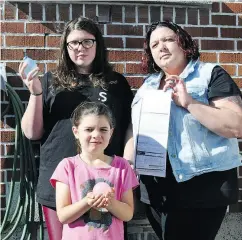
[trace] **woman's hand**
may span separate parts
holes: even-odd
[[[173,89],[172,98],[176,105],[180,106],[184,108],[187,108],[188,106],[193,100],[192,98],[187,92],[186,86],[184,82],[179,76],[175,75],[172,75],[165,79],[165,84],[163,90],[165,91],[169,88]]]
[[[42,92],[42,86],[40,81],[38,77],[39,68],[37,67],[30,72],[29,72],[27,76],[25,75],[24,71],[27,66],[27,63],[23,62],[21,62],[19,66],[19,73],[23,81],[27,87],[29,89],[30,93],[34,94],[38,94]]]

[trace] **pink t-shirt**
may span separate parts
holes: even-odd
[[[115,156],[114,157],[110,167],[105,168],[101,168],[90,166],[80,159],[79,155],[76,156],[63,159],[59,164],[51,177],[50,181],[53,187],[55,187],[56,180],[62,182],[68,185],[70,189],[72,203],[74,203],[85,197],[93,188],[96,183],[101,182],[107,182],[110,186],[115,188],[115,198],[120,201],[123,193],[138,186],[138,181],[134,172],[127,161],[121,157]],[[123,222],[108,212],[100,212],[92,208],[77,220],[69,224],[64,224],[62,240],[104,240],[123,240],[124,238]]]

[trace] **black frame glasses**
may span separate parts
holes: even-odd
[[[73,40],[75,41],[71,41],[67,43],[67,47],[71,50],[78,50],[80,45],[81,44],[85,49],[89,49],[93,47],[93,46],[96,41],[95,39],[85,39],[81,41]]]

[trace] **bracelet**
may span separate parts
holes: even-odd
[[[43,94],[43,91],[39,93],[31,93],[30,91],[30,94],[35,96],[39,96]]]

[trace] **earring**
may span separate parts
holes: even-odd
[[[160,72],[160,68],[158,71],[155,67],[156,67],[154,61],[152,65],[155,72]]]

